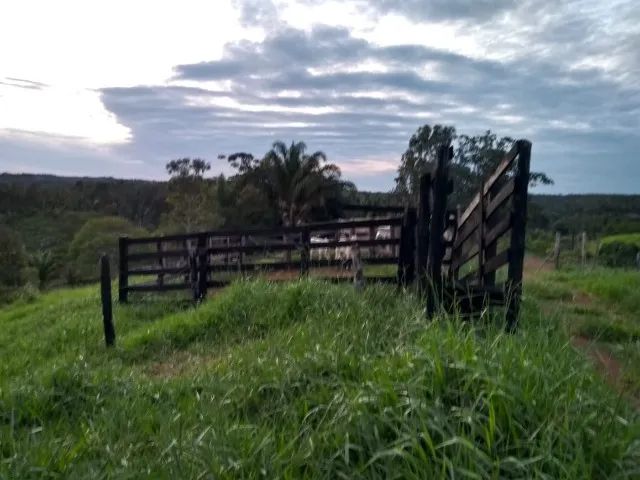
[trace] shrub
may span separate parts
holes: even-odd
[[[116,266],[118,262],[118,238],[123,235],[138,236],[145,234],[145,230],[132,224],[126,219],[119,217],[102,217],[87,221],[75,235],[69,249],[69,270],[66,278],[73,283],[78,281],[95,279],[99,276],[98,261],[102,253],[108,254],[110,258],[112,275],[116,272]]]
[[[640,249],[640,234],[627,234],[623,235],[616,235],[603,238],[598,249],[598,257],[603,264],[613,267],[632,267],[636,266],[636,257]]]

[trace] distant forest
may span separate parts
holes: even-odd
[[[0,223],[7,225],[20,233],[29,250],[54,247],[60,242],[68,241],[79,227],[88,219],[97,216],[120,216],[149,231],[161,229],[164,216],[168,213],[169,182],[80,177],[61,177],[49,175],[11,174],[0,174]],[[640,195],[602,195],[598,194],[576,195],[530,195],[529,227],[567,233],[584,231],[596,236],[640,231]],[[279,220],[272,214],[260,216],[258,211],[233,211],[243,205],[220,205],[222,213],[221,227],[264,226],[276,224]],[[358,191],[348,187],[343,193],[343,202],[372,205],[397,205],[402,203],[401,197],[394,193]],[[232,189],[235,179],[220,177],[207,180],[222,189]],[[343,214],[336,204],[330,213],[338,216]],[[316,220],[327,216],[327,212],[318,212]],[[205,209],[207,205],[192,205],[191,208]]]
[[[352,183],[343,179],[338,166],[329,162],[323,151],[307,152],[304,142],[274,142],[270,150],[260,157],[242,151],[224,157],[235,172],[230,176],[209,176],[210,164],[201,158],[172,159],[166,165],[167,181],[152,181],[22,174],[0,174],[0,301],[4,290],[13,290],[24,285],[37,285],[39,290],[61,284],[73,284],[95,278],[98,254],[105,252],[117,262],[117,236],[192,232],[222,228],[270,227],[354,216],[354,211],[343,211],[342,204],[392,206],[416,204],[420,176],[432,168],[440,145],[455,145],[455,153],[450,166],[455,191],[449,198],[450,208],[467,205],[484,178],[491,173],[515,142],[509,137],[499,137],[490,131],[474,136],[458,135],[453,126],[423,125],[412,135],[400,162],[393,191],[387,192],[359,192]],[[530,195],[528,229],[533,234],[539,231],[573,234],[586,231],[592,241],[606,235],[640,232],[640,195]],[[530,185],[553,183],[545,172],[530,172]]]

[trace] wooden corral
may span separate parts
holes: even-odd
[[[519,139],[488,178],[484,179],[476,195],[461,213],[448,207],[448,198],[454,187],[448,171],[454,150],[448,145],[440,146],[435,167],[421,177],[419,197],[416,207],[344,205],[342,209],[387,215],[381,218],[354,219],[266,229],[222,230],[185,234],[138,238],[120,237],[119,300],[126,303],[131,292],[157,292],[173,290],[191,290],[196,301],[202,299],[209,289],[227,285],[234,277],[255,274],[274,280],[283,280],[309,275],[339,281],[355,279],[361,283],[368,270],[362,266],[392,265],[395,275],[377,275],[367,280],[386,281],[407,287],[417,282],[418,291],[425,296],[427,316],[431,317],[441,310],[456,310],[465,316],[474,316],[489,306],[505,306],[507,328],[510,332],[515,328],[521,299],[531,142]],[[155,277],[154,282],[129,281],[133,277]],[[356,250],[357,273],[350,271]],[[506,267],[504,274],[496,275],[501,267]]]

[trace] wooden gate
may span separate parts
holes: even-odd
[[[425,175],[424,184],[429,193],[420,193],[424,203],[433,197],[425,278],[429,286],[427,293],[427,312],[431,317],[440,306],[448,310],[456,308],[464,315],[477,315],[484,307],[494,305],[506,305],[506,327],[510,332],[515,328],[521,299],[524,256],[531,143],[520,139],[505,156],[491,175],[482,182],[479,190],[461,214],[446,208],[447,196],[451,191],[448,175],[448,165],[453,153],[448,146],[440,149],[434,173]],[[507,270],[499,277],[496,272],[506,266]],[[424,262],[418,251],[418,262]]]

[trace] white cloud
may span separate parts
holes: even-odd
[[[5,129],[5,135],[12,130],[35,132],[99,144],[115,144],[128,142],[131,138],[131,130],[120,124],[114,114],[106,110],[100,98],[99,92],[85,89],[43,86],[39,88],[29,88],[0,84],[0,136]]]

